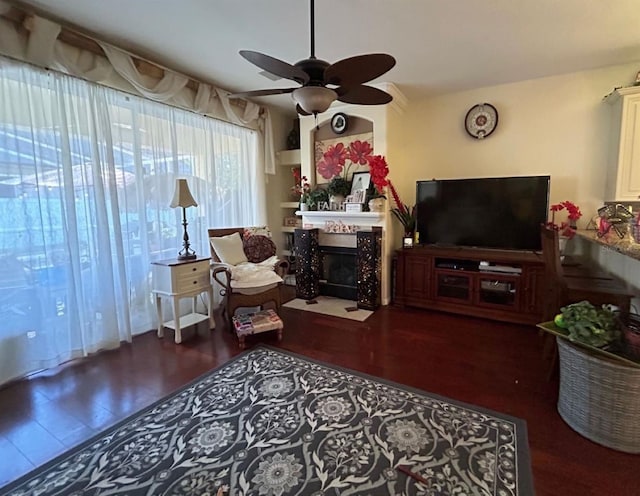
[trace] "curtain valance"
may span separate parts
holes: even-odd
[[[269,109],[245,100],[245,105],[234,105],[227,91],[199,81],[195,90],[188,86],[189,78],[184,75],[165,69],[162,78],[155,78],[141,73],[134,63],[134,58],[129,53],[99,40],[95,40],[104,52],[104,56],[70,45],[58,39],[62,29],[60,25],[50,20],[34,15],[26,18],[23,30],[7,19],[0,18],[0,53],[19,60],[72,75],[107,86],[140,95],[149,99],[173,105],[258,131],[260,138],[261,162],[265,173],[275,174],[275,152],[271,119]],[[5,4],[0,0],[0,13]]]

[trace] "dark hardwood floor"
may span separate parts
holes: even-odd
[[[304,355],[522,418],[527,420],[535,486],[538,495],[640,495],[640,457],[621,453],[594,444],[571,430],[561,419],[556,410],[558,380],[546,381],[546,363],[542,363],[542,342],[534,327],[513,325],[426,311],[384,307],[363,323],[283,308],[281,314],[285,324],[284,340],[278,344],[274,332],[248,338],[248,347],[262,342]],[[217,329],[208,334],[195,334],[181,345],[175,345],[170,338],[158,339],[153,331],[139,336],[118,350],[101,353],[10,385],[0,390],[0,487],[167,394],[240,353],[235,338],[218,324]]]

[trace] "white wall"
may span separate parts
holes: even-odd
[[[282,167],[276,162],[276,175],[265,175],[266,185],[266,204],[264,207],[267,211],[267,224],[272,232],[273,240],[276,244],[279,255],[284,247],[284,239],[281,232],[281,228],[283,224],[284,213],[279,204],[283,201],[290,201],[292,198],[287,198],[285,192],[293,185],[293,181],[291,171],[289,167]],[[285,150],[287,137],[292,128],[293,119],[272,108],[271,112],[274,135],[274,145],[276,151]]]
[[[585,214],[579,226],[585,226],[587,216],[603,203],[610,109],[601,99],[616,87],[629,85],[640,68],[640,63],[631,64],[544,78],[450,94],[418,101],[410,101],[402,120],[403,148],[394,147],[394,162],[390,165],[392,178],[400,175],[413,181],[402,181],[404,194],[415,198],[415,179],[452,178],[551,174],[551,203],[570,199],[579,205]],[[486,140],[475,140],[466,134],[463,123],[468,108],[480,102],[492,103],[499,111],[499,123],[495,132]]]
[[[402,119],[400,134],[394,141],[394,159],[390,163],[392,180],[398,176],[402,196],[415,201],[415,181],[421,179],[479,177],[550,174],[551,178],[550,203],[571,200],[580,206],[584,214],[577,227],[585,228],[589,220],[603,203],[608,149],[611,108],[601,99],[616,87],[631,85],[640,67],[639,63],[629,64],[478,89],[410,102]],[[640,292],[640,261],[628,257],[599,246],[587,246],[576,240],[574,250],[587,252],[601,265],[626,280]],[[480,102],[492,103],[499,111],[499,123],[495,132],[485,140],[479,141],[468,136],[462,123],[469,108]],[[401,138],[403,146],[396,145]]]
[[[484,88],[410,101],[403,114],[389,122],[389,144],[387,157],[390,168],[390,176],[405,203],[413,204],[415,200],[415,181],[420,179],[480,177],[549,174],[551,178],[551,204],[568,199],[579,205],[584,215],[577,225],[582,229],[604,200],[605,170],[609,141],[610,107],[601,99],[616,87],[630,85],[640,68],[640,62]],[[464,129],[463,120],[469,108],[480,102],[492,103],[499,112],[499,126],[489,138],[479,141],[468,136]],[[624,276],[638,288],[638,282],[631,279],[640,272],[640,262],[618,254],[596,253],[595,257],[614,272]]]

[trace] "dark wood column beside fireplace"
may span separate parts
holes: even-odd
[[[294,235],[296,259],[296,297],[307,300],[323,295],[355,300],[359,308],[374,310],[380,305],[381,295],[381,252],[382,228],[374,227],[370,230],[363,230],[356,233],[357,248],[338,246],[323,246],[319,244],[319,229],[296,229]]]
[[[531,252],[453,247],[445,247],[427,245],[397,251],[395,290],[395,304],[439,310],[517,323],[537,323],[541,321],[544,295],[544,266],[539,253]]]

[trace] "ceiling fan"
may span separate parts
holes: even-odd
[[[380,76],[394,67],[396,61],[391,55],[379,53],[360,55],[347,58],[331,64],[315,57],[314,6],[314,0],[310,0],[310,57],[292,64],[255,51],[241,50],[240,55],[251,63],[268,72],[280,77],[295,81],[300,87],[268,89],[250,91],[229,95],[233,97],[252,97],[291,93],[296,105],[297,112],[302,115],[316,115],[327,110],[333,101],[337,100],[347,103],[365,105],[380,105],[392,102],[392,96],[385,91],[363,84]]]

